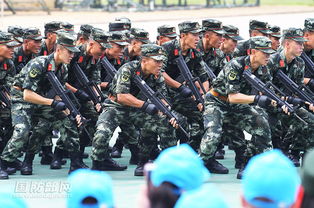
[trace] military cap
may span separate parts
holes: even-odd
[[[55,32],[60,29],[61,22],[57,21],[51,21],[53,22],[49,22],[44,25],[45,31],[46,32]]]
[[[303,186],[305,193],[313,197],[314,195],[314,185],[313,187],[314,181],[314,170],[313,166],[314,162],[314,149],[310,150],[305,156],[304,162],[301,171],[302,186]]]
[[[314,18],[308,18],[306,19],[305,20],[304,25],[304,29],[310,31],[314,31]]]
[[[257,30],[262,33],[265,34],[269,34],[270,32],[268,25],[268,23],[266,22],[255,20],[250,20],[249,27],[250,30]]]
[[[76,43],[76,37],[72,34],[68,32],[60,31],[58,31],[57,34],[57,44],[64,46],[66,48],[70,51],[74,52],[78,52],[80,51],[76,46],[75,41]]]
[[[237,27],[230,25],[224,25],[223,28],[224,32],[225,31],[224,35],[232,39],[237,41],[242,40],[244,39],[239,35],[239,29]]]
[[[34,27],[30,27],[32,28],[26,28],[24,31],[23,38],[26,39],[38,40],[42,40],[43,38],[39,29]]]
[[[125,17],[118,17],[114,19],[116,20],[114,21],[118,21],[127,22],[131,24],[131,20],[129,18]]]
[[[11,33],[7,33],[7,32],[0,31],[0,45],[5,45],[9,47],[14,47],[20,45],[21,45],[21,43],[15,40],[15,39]]]
[[[202,27],[203,31],[211,31],[215,32],[219,34],[224,34],[223,25],[222,27],[222,22],[218,20],[212,19],[206,19],[202,21]]]
[[[281,31],[280,33],[281,30],[279,26],[269,26],[270,34],[270,36],[277,37],[277,38],[281,38]]]
[[[23,43],[23,39],[24,29],[22,27],[18,26],[9,26],[8,28],[8,32],[12,34],[13,34],[13,36],[18,42]]]
[[[149,33],[143,29],[137,28],[131,28],[131,35],[133,36],[132,38],[140,41],[146,44],[149,43],[150,43],[149,37]]]
[[[74,25],[68,22],[62,22],[60,26],[62,27],[60,28],[68,32],[74,33]]]
[[[129,39],[124,32],[120,31],[114,31],[110,33],[110,36],[109,41],[117,44],[123,46],[125,46],[129,44],[128,39],[129,41]]]
[[[175,27],[167,25],[161,25],[163,26],[159,26],[157,29],[158,34],[159,36],[163,36],[171,38],[175,38],[177,36],[176,29]]]
[[[79,34],[86,35],[88,38],[92,32],[92,31],[94,27],[92,25],[86,24],[84,24],[80,26],[80,29]]]
[[[113,21],[115,22],[110,22],[109,25],[109,29],[110,33],[112,31],[119,31],[130,30],[131,28],[131,23],[127,22],[119,21]]]
[[[198,33],[202,31],[198,22],[184,21],[186,22],[182,22],[178,24],[178,26],[180,34],[183,33]]]
[[[143,44],[141,47],[141,55],[145,57],[153,58],[153,59],[161,61],[166,60],[165,52],[163,48],[161,46],[154,44]]]
[[[283,38],[285,39],[289,39],[300,42],[304,42],[309,41],[303,37],[304,35],[304,33],[302,29],[298,28],[290,28],[285,30],[284,31]]]
[[[270,54],[276,52],[272,49],[271,45],[272,43],[270,39],[266,37],[262,36],[255,36],[250,38],[250,49],[254,49],[259,50],[265,53],[269,53]]]
[[[92,31],[91,35],[91,39],[92,39],[97,42],[104,48],[112,48],[112,46],[108,41],[110,36],[111,35],[107,33],[103,30],[98,28],[94,28]]]

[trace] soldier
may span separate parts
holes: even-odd
[[[115,20],[117,21],[110,22],[109,25],[109,32],[118,31],[130,31],[131,29],[131,22],[126,20],[123,21],[119,20]]]
[[[157,34],[158,32],[156,43],[157,45],[161,45],[174,39],[178,36],[176,32],[176,28],[172,26],[166,25],[162,25],[157,28]]]
[[[46,23],[44,27],[45,28],[44,35],[45,33],[44,41],[42,42],[40,51],[38,54],[38,56],[42,56],[42,55],[46,56],[54,52],[55,50],[56,39],[57,35],[56,36],[56,31],[60,29],[60,26],[61,22],[53,21],[52,22]]]
[[[280,46],[280,41],[279,41],[281,37],[281,31],[280,27],[276,26],[269,26],[270,34],[269,33],[269,38],[272,42],[272,49],[276,51],[277,51]]]
[[[66,30],[64,31],[71,33],[73,35],[75,35],[74,26],[74,25],[68,22],[61,22],[60,26],[62,30]]]
[[[308,18],[305,20],[304,27],[304,38],[305,38],[309,41],[304,42],[304,52],[313,62],[314,60],[314,22],[314,18]],[[309,87],[313,90],[314,88],[314,79],[313,81],[314,76],[309,73],[307,68],[305,71],[305,80],[307,80],[307,83]]]
[[[141,49],[141,45],[150,43],[149,38],[149,33],[143,29],[135,28],[131,28],[131,41],[127,48],[124,51],[124,58],[126,62],[132,61],[135,60],[139,60],[140,56]]]
[[[209,79],[204,67],[204,63],[202,59],[202,54],[195,49],[199,40],[199,33],[202,31],[199,24],[200,23],[187,21],[179,24],[180,38],[179,40],[175,39],[164,44],[163,47],[166,51],[168,60],[163,67],[163,75],[168,86],[169,96],[173,105],[173,109],[187,118],[187,123],[191,126],[190,133],[190,139],[189,143],[194,150],[198,149],[204,130],[202,111],[204,106],[200,103],[196,103],[194,99],[191,96],[191,90],[187,86],[175,80],[180,76],[180,71],[175,60],[178,55],[182,55],[193,76],[199,78],[205,89],[206,92],[209,87],[208,79]],[[184,137],[180,135],[177,137],[181,139]]]
[[[32,59],[36,57],[40,50],[41,45],[41,41],[43,38],[39,29],[38,28],[30,27],[32,28],[27,28],[24,30],[23,39],[23,45],[19,47],[15,48],[13,60],[16,70],[18,74],[22,68]]]
[[[12,89],[12,121],[14,128],[13,136],[12,136],[1,155],[0,164],[0,179],[8,179],[8,175],[5,170],[7,166],[12,166],[12,162],[17,158],[26,142],[30,129],[32,117],[42,119],[48,120],[52,125],[57,126],[61,133],[60,141],[66,149],[70,152],[71,158],[70,172],[82,167],[79,162],[78,158],[79,150],[79,139],[76,125],[67,117],[68,111],[65,104],[57,96],[47,97],[52,88],[48,80],[46,75],[48,71],[55,72],[60,82],[64,84],[67,78],[67,66],[73,57],[74,53],[79,51],[75,46],[75,37],[67,33],[59,33],[58,35],[56,52],[48,56],[41,56],[29,62],[16,77]],[[22,175],[32,175],[32,163],[35,155],[26,153],[21,172]],[[76,122],[80,127],[81,123],[81,116],[76,116]],[[36,126],[33,131],[37,131]]]
[[[15,40],[21,44],[23,43],[23,39],[24,29],[22,27],[18,26],[9,26],[8,28],[8,32],[12,34]]]
[[[128,167],[119,165],[109,157],[108,149],[109,141],[116,127],[122,123],[126,125],[134,125],[138,128],[141,128],[142,140],[141,145],[145,145],[146,148],[140,148],[140,161],[135,171],[135,175],[143,175],[143,166],[148,160],[149,154],[152,148],[151,141],[157,133],[160,137],[162,149],[176,145],[173,128],[169,128],[169,122],[167,118],[158,114],[155,105],[148,102],[136,86],[133,80],[135,76],[141,76],[152,89],[166,95],[167,92],[163,77],[160,71],[162,64],[165,59],[164,52],[160,46],[149,44],[142,45],[142,57],[140,61],[133,61],[122,66],[115,76],[110,89],[110,93],[105,110],[101,114],[97,123],[97,129],[93,141],[92,155],[93,165],[92,169],[101,170],[124,170]],[[176,121],[171,118],[170,123],[176,127]]]
[[[80,26],[80,30],[77,35],[77,39],[76,44],[78,46],[85,44],[87,41],[88,43],[89,38],[94,27],[93,26],[88,24],[85,24]]]
[[[266,22],[255,20],[250,20],[249,27],[249,33],[250,37],[259,36],[268,36],[270,32],[268,25],[268,23]],[[250,54],[249,45],[250,45],[249,41],[250,40],[240,41],[235,51],[234,56],[236,57],[245,56]]]
[[[268,72],[265,68],[269,58],[269,54],[274,52],[270,46],[271,41],[267,38],[258,36],[250,39],[250,49],[252,52],[250,56],[237,58],[230,61],[219,74],[213,83],[212,89],[206,94],[205,101],[205,108],[204,117],[206,130],[201,143],[200,155],[209,171],[212,173],[226,174],[230,171],[214,159],[214,154],[220,141],[222,127],[223,123],[236,123],[237,127],[244,130],[252,135],[252,141],[253,145],[251,150],[247,152],[245,163],[248,159],[254,155],[265,151],[271,149],[271,140],[270,128],[267,119],[254,108],[251,104],[257,104],[261,106],[270,106],[271,101],[268,97],[261,95],[250,95],[251,91],[251,87],[242,76],[243,69],[248,70],[253,74],[262,75]],[[243,165],[238,173],[237,178],[242,178]]]
[[[232,58],[233,60],[233,54],[237,46],[239,40],[240,41],[244,39],[239,35],[239,29],[236,27],[232,25],[224,25],[223,28],[224,32],[225,32],[223,36],[223,41],[220,47],[221,50],[224,54],[227,62],[229,62]]]

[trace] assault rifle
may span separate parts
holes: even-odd
[[[73,92],[64,88],[54,73],[55,72],[49,71],[47,73],[48,80],[52,86],[52,88],[55,92],[57,96],[58,95],[65,104],[67,108],[68,108],[70,112],[69,117],[72,121],[76,121],[76,117],[78,114],[81,118],[82,126],[81,124],[80,130],[82,130],[87,134],[90,139],[91,137],[85,127],[88,121],[88,120],[83,117],[80,113],[78,109],[80,108],[80,105],[77,99],[73,93]]]
[[[108,57],[103,57],[105,58],[101,59],[101,64],[106,71],[111,80],[113,79],[117,71],[112,65],[107,58]]]
[[[0,101],[4,104],[0,105],[5,108],[11,108],[11,104],[10,99],[8,95],[10,94],[9,89],[5,86],[0,86]]]
[[[105,100],[105,98],[102,94],[100,90],[97,85],[93,81],[89,81],[87,77],[81,68],[77,63],[74,63],[73,66],[75,75],[80,84],[83,88],[83,91],[87,93],[93,102],[95,104],[100,103]]]
[[[302,58],[305,63],[306,67],[305,69],[307,73],[308,72],[311,76],[312,77],[314,77],[314,64],[312,60],[310,59],[305,52],[303,52],[300,57]]]
[[[186,83],[191,90],[194,96],[197,103],[202,103],[204,107],[204,100],[199,90],[195,84],[196,81],[200,86],[203,93],[204,94],[206,94],[206,92],[199,78],[198,77],[194,78],[193,77],[182,55],[179,55],[177,59],[176,57],[176,62],[183,78]]]
[[[154,92],[154,90],[149,87],[145,81],[141,79],[138,75],[135,75],[134,77],[134,81],[137,87],[139,88],[146,98],[150,100],[156,107],[156,108],[164,114],[170,119],[174,118],[177,122],[178,122],[178,117],[172,112],[170,108],[170,104],[165,97],[165,96],[158,92]],[[189,135],[182,126],[178,123],[179,130],[187,137],[185,138],[190,138]],[[165,105],[159,97],[158,99],[158,95],[162,97],[162,98],[168,105],[169,106]]]
[[[209,77],[212,82],[216,77],[216,76],[213,72],[211,68],[204,62],[205,67],[207,74]]]

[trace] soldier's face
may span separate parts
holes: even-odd
[[[280,41],[278,40],[281,39],[276,37],[270,36],[269,37],[269,38],[272,42],[272,48],[273,50],[277,50],[278,49],[280,45]]]
[[[5,59],[11,59],[13,56],[14,52],[13,48],[14,49],[13,47],[9,47],[5,45],[0,45],[0,57],[4,58]]]
[[[74,52],[71,51],[64,47],[59,50],[61,50],[60,53],[60,58],[61,62],[65,64],[69,64],[74,56]]]
[[[141,52],[141,45],[143,45],[143,42],[137,40],[133,40],[131,44],[132,44],[132,48],[133,52],[136,56],[139,56]]]
[[[50,32],[48,33],[47,34],[47,40],[48,38],[51,43],[56,43],[56,39],[57,37],[56,33]]]
[[[28,39],[30,40],[26,40],[25,45],[26,47],[25,48],[32,53],[35,54],[39,53],[41,46],[41,40],[36,40]]]
[[[287,46],[288,51],[291,55],[296,57],[301,55],[302,51],[303,53],[304,46],[303,42],[300,42],[292,40],[288,42],[288,48]]]
[[[106,49],[102,47],[98,42],[94,41],[90,42],[90,52],[93,58],[97,60],[98,59],[104,55],[105,50]]]
[[[158,45],[161,45],[174,39],[175,38],[171,38],[164,36],[159,36]]]
[[[219,48],[221,46],[222,42],[222,35],[219,34],[212,31],[207,32],[205,33],[205,37],[208,38],[208,42],[211,47],[214,48]]]
[[[125,47],[126,46],[122,46],[117,44],[113,42],[111,42],[112,48],[108,48],[107,50],[107,54],[111,57],[115,59],[117,59],[123,56],[123,51]]]
[[[256,56],[255,60],[256,62],[263,66],[267,64],[269,61],[270,54],[262,52],[263,51],[258,50],[254,50],[255,52],[255,58]]]
[[[304,44],[306,48],[310,49],[314,49],[314,32],[310,31],[308,31],[304,33],[304,36],[308,41]]]
[[[224,52],[229,53],[235,52],[234,51],[237,45],[237,41],[230,38],[223,38],[223,44]]]
[[[188,48],[196,49],[196,47],[200,38],[199,37],[199,33],[186,33],[185,35],[184,33],[183,39],[184,37],[184,42]]]
[[[147,74],[152,74],[156,76],[158,76],[160,72],[162,67],[163,61],[159,61],[151,58],[143,58],[143,71],[146,71]]]

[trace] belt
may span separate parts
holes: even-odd
[[[228,97],[220,95],[218,92],[214,91],[214,89],[211,89],[210,92],[212,95],[223,101],[228,102]]]
[[[17,90],[22,91],[22,88],[17,86],[13,86],[13,88]]]
[[[116,97],[111,94],[109,94],[108,97],[111,101],[116,102],[117,102],[117,97]]]

